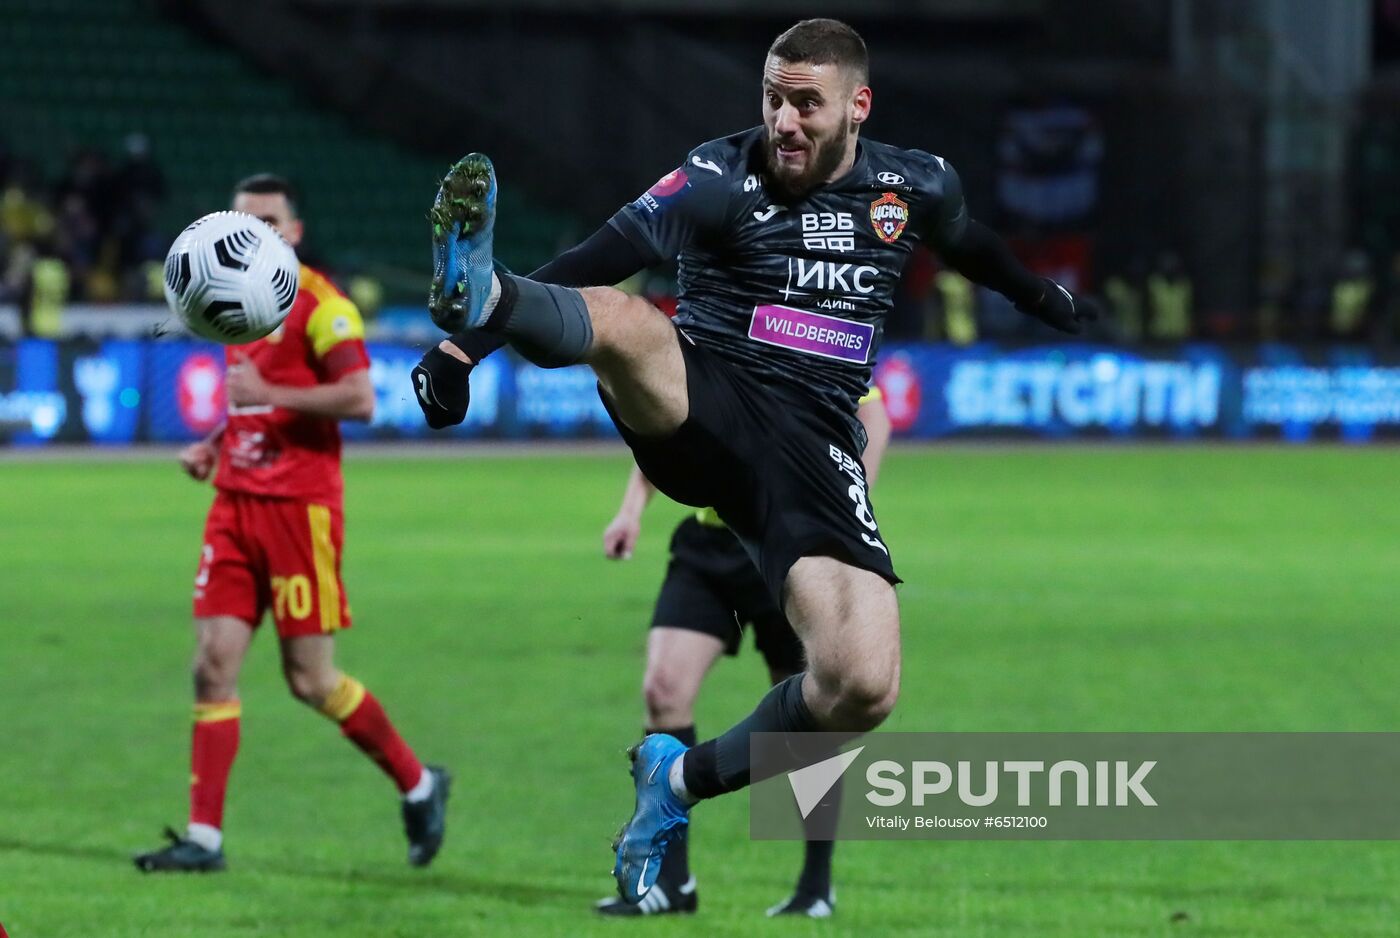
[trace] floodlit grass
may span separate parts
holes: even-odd
[[[206,877],[141,877],[127,857],[157,844],[162,824],[184,825],[189,724],[189,598],[209,490],[186,481],[170,461],[0,462],[0,919],[14,936],[319,936],[580,935],[652,930],[694,935],[821,934],[988,936],[1344,936],[1400,934],[1400,845],[1388,843],[842,843],[836,852],[837,919],[830,923],[765,921],[761,911],[789,891],[801,846],[748,840],[746,798],[733,796],[698,808],[692,854],[702,905],[694,919],[630,925],[596,920],[590,903],[611,892],[609,839],[632,806],[623,753],[640,728],[640,652],[676,506],[654,505],[638,556],[623,565],[602,560],[599,539],[624,484],[626,456],[373,459],[348,457],[346,577],[356,626],[340,640],[340,664],[374,690],[422,757],[451,766],[457,778],[446,848],[430,871],[408,870],[392,788],[326,721],[292,701],[281,684],[269,625],[254,646],[243,675],[244,727],[225,820],[230,872]],[[893,731],[1395,730],[1399,681],[1400,452],[1333,449],[1047,448],[894,451],[875,497],[882,528],[903,578],[904,688]],[[717,667],[701,699],[700,735],[718,733],[752,706],[765,684],[761,660],[749,649]]]

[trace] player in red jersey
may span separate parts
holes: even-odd
[[[236,680],[256,627],[270,609],[280,640],[284,675],[294,696],[339,724],[343,733],[390,776],[403,796],[402,810],[412,866],[429,864],[442,843],[450,778],[444,769],[424,766],[397,732],[376,697],[333,664],[334,634],[352,624],[339,569],[343,536],[340,419],[370,420],[375,400],[359,311],[323,274],[302,265],[299,294],[285,322],[264,339],[227,349],[229,414],[224,427],[180,452],[181,466],[197,481],[213,476],[216,495],[208,515],[193,599],[197,646],[194,668],[194,720],[189,825],[183,836],[167,829],[170,845],[134,858],[143,872],[223,870],[222,815],[227,782],[238,745],[241,708]],[[235,189],[232,209],[258,216],[295,247],[303,235],[291,186],[278,176],[260,175],[243,180]]]

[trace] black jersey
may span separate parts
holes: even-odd
[[[896,286],[915,243],[925,242],[936,249],[958,240],[968,221],[960,181],[952,166],[930,153],[860,139],[853,168],[834,183],[820,186],[795,203],[783,204],[766,193],[763,126],[701,145],[682,164],[609,220],[652,264],[679,259],[679,311],[675,322],[699,343],[764,381],[806,394],[854,425],[858,400],[867,390]]]

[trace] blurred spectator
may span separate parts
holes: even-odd
[[[152,299],[146,284],[152,267],[161,268],[169,239],[158,230],[155,223],[155,205],[146,195],[136,197],[120,215],[113,235],[117,250],[116,269],[121,272],[121,293],[128,298]],[[158,299],[161,295],[158,290],[154,297]]]
[[[1111,274],[1104,282],[1103,291],[1109,306],[1111,323],[1117,328],[1120,338],[1127,342],[1139,342],[1143,339],[1144,328],[1146,264],[1139,255],[1131,260],[1125,270]]]
[[[1327,329],[1331,338],[1353,340],[1364,338],[1371,324],[1372,303],[1377,290],[1369,259],[1363,250],[1353,248],[1345,255],[1338,275],[1332,287]]]
[[[367,274],[359,274],[350,279],[348,285],[348,295],[367,321],[372,319],[383,305],[384,288],[379,280]]]
[[[54,188],[47,192],[30,162],[14,157],[0,141],[0,301],[21,301],[28,316],[32,308],[38,317],[34,327],[42,331],[49,313],[48,298],[60,294],[69,299],[98,302],[123,300],[160,301],[160,268],[169,239],[156,224],[158,209],[166,194],[165,176],[153,158],[146,136],[133,132],[125,138],[121,163],[114,168],[106,154],[89,146],[76,151]]]
[[[1157,342],[1179,342],[1189,339],[1193,333],[1193,286],[1176,253],[1168,251],[1160,255],[1155,268],[1147,279],[1146,297],[1148,334],[1150,339]]]
[[[29,241],[11,242],[6,243],[4,237],[0,235],[0,303],[17,302],[22,299],[29,288],[32,269],[38,255],[33,243]]]
[[[37,195],[32,180],[33,173],[31,165],[5,157],[4,178],[0,185],[0,301],[10,302],[20,300],[29,290],[33,266],[37,257],[36,243],[51,237],[54,226],[53,216]]]
[[[27,164],[11,164],[0,192],[0,232],[9,244],[32,243],[49,235],[53,227],[53,217],[38,195]]]
[[[143,133],[131,133],[124,140],[125,158],[115,175],[115,190],[118,211],[130,211],[138,200],[154,205],[163,202],[166,194],[166,185],[163,173],[152,157],[148,138]]]
[[[57,254],[67,262],[77,283],[83,285],[98,263],[98,253],[101,246],[101,232],[98,220],[85,196],[79,190],[69,190],[60,203],[55,225],[54,244]],[[79,290],[79,298],[86,298]]]
[[[977,341],[978,335],[976,316],[975,293],[972,283],[952,268],[945,268],[938,273],[935,279],[935,285],[940,298],[943,315],[943,334],[949,343],[958,346],[971,345]]]
[[[116,204],[115,178],[106,156],[94,148],[86,147],[77,151],[70,162],[68,170],[57,186],[56,199],[60,205],[79,205],[93,220],[99,228],[103,228],[110,223]]]
[[[61,331],[62,311],[69,298],[71,284],[68,267],[48,243],[39,246],[38,256],[30,271],[28,288],[21,307],[25,333],[36,337],[47,338],[57,337]]]

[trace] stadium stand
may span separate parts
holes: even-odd
[[[147,146],[145,159],[162,183],[150,197],[152,236],[143,253],[162,253],[169,238],[195,217],[224,206],[231,183],[252,171],[274,170],[294,179],[315,222],[311,250],[335,271],[369,271],[384,282],[392,298],[411,299],[422,291],[428,255],[424,215],[442,171],[471,141],[445,141],[441,154],[419,154],[359,131],[351,117],[329,112],[284,81],[265,74],[233,52],[162,16],[154,4],[140,0],[11,0],[0,41],[0,186],[31,176],[11,199],[34,203],[62,223],[64,178],[81,158],[115,167],[131,163],[130,148]],[[507,188],[503,193],[502,256],[523,267],[551,256],[572,220],[540,209]],[[72,278],[74,298],[143,299],[145,280],[131,276],[129,252],[105,244],[123,220],[88,205],[98,224],[96,252],[109,251],[94,262],[119,268],[107,272],[116,283],[83,275]],[[0,270],[8,269],[17,242],[38,236],[12,233],[0,247]]]

